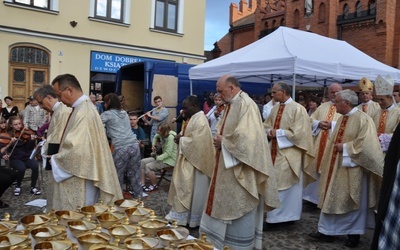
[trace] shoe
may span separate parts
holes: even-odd
[[[147,187],[144,183],[142,186],[142,189],[144,192]]]
[[[20,187],[16,187],[14,190],[14,196],[19,196],[21,191],[21,188]]]
[[[352,248],[356,248],[358,246],[360,239],[360,235],[348,235],[348,239],[346,241],[344,245],[347,247]]]
[[[309,234],[309,238],[310,237],[314,240],[321,242],[333,242],[334,240],[334,236],[331,236],[323,234],[319,232],[313,232]]]
[[[30,191],[31,194],[40,195],[41,195],[41,191],[37,188],[36,187],[32,187]]]
[[[150,184],[148,187],[144,188],[144,192],[151,192],[157,189],[159,188],[157,187],[159,186]]]

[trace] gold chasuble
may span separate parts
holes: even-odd
[[[312,135],[310,127],[310,119],[305,108],[301,105],[294,101],[286,103],[280,118],[279,115],[280,105],[274,106],[268,118],[264,123],[265,130],[275,129],[274,127],[276,119],[280,119],[279,125],[279,129],[284,130],[287,138],[294,145],[283,149],[276,148],[276,153],[272,151],[271,154],[276,154],[275,161],[273,167],[279,191],[288,189],[300,181],[300,175],[303,170],[304,185],[316,180],[316,171],[309,166],[314,158],[312,139]],[[271,150],[276,147],[272,144],[274,140],[271,140]]]
[[[366,107],[364,106],[365,104],[363,103],[360,104],[356,107],[360,110],[366,113],[371,117],[375,117],[373,116],[381,109],[379,104],[378,103],[371,100],[365,105],[367,105]],[[367,109],[366,110],[366,111],[363,110]]]
[[[46,142],[44,146],[44,151],[46,155],[48,151],[48,144],[51,143],[59,144],[64,130],[66,125],[67,120],[70,114],[72,109],[60,102],[55,105],[59,105],[53,110],[53,114],[51,115],[50,122],[47,134]],[[54,200],[53,197],[54,183],[54,178],[51,172],[46,175],[48,187],[46,190],[47,195],[47,199],[46,210],[50,212],[53,208],[53,204],[57,204],[59,202],[58,199]]]
[[[222,143],[229,153],[239,161],[237,165],[227,169],[225,165],[223,154],[220,149],[216,151],[216,163],[211,182],[206,205],[205,213],[214,218],[222,220],[234,220],[242,217],[251,211],[257,208],[262,196],[264,197],[264,205],[269,210],[279,207],[279,198],[273,171],[272,170],[272,161],[262,124],[259,108],[246,93],[242,92],[237,95],[225,109],[223,118],[217,125],[217,133],[223,135]]]
[[[376,128],[371,118],[365,113],[360,110],[353,109],[346,118],[347,122],[342,122],[345,116],[339,117],[331,138],[328,142],[322,162],[327,163],[321,166],[321,174],[319,186],[319,203],[318,205],[323,213],[332,214],[343,214],[351,211],[360,209],[363,174],[367,172],[368,178],[368,208],[373,208],[377,203],[381,178],[383,170],[383,156],[378,139],[376,135]],[[350,158],[358,166],[348,167],[342,166],[343,158],[343,152],[338,152],[333,148],[336,142],[345,144]]]
[[[397,126],[400,121],[400,108],[395,105],[397,104],[393,104],[391,108],[383,110],[381,109],[375,114],[373,118],[377,131],[378,135],[383,133],[391,135],[393,134]]]
[[[316,151],[315,158],[313,161],[312,166],[319,174],[320,167],[322,162],[322,158],[324,154],[327,142],[329,139],[329,134],[330,130],[321,130],[317,136],[313,136],[314,142],[314,148]],[[336,112],[336,107],[333,103],[329,101],[320,105],[317,109],[311,116],[311,123],[314,121],[337,121],[341,114]]]
[[[175,167],[173,172],[172,179],[168,195],[168,203],[171,205],[174,212],[186,212],[191,209],[192,199],[196,199],[193,195],[195,184],[195,173],[196,169],[210,178],[212,177],[215,159],[215,153],[212,136],[208,121],[202,110],[191,117],[186,126],[183,134],[179,141],[179,151]],[[208,189],[208,185],[207,187],[203,187],[206,193]],[[205,200],[203,200],[204,205]]]
[[[77,105],[72,112],[66,127],[64,133],[60,146],[59,152],[51,157],[62,170],[73,176],[61,182],[55,183],[53,192],[54,200],[58,202],[53,204],[54,210],[74,210],[78,206],[84,206],[86,193],[86,181],[93,181],[94,186],[99,189],[99,199],[102,200],[104,205],[112,205],[115,200],[122,198],[122,194],[111,153],[106,136],[104,128],[99,115],[93,104],[87,98]]]

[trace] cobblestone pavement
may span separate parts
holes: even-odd
[[[277,250],[285,249],[302,250],[318,249],[319,250],[340,250],[347,248],[343,245],[347,237],[343,236],[337,237],[333,243],[321,243],[313,241],[308,237],[308,233],[316,230],[319,216],[319,210],[312,206],[304,204],[303,207],[302,219],[290,225],[276,227],[263,233],[264,249]],[[13,196],[13,189],[9,188],[2,197],[2,200],[9,204],[9,208],[0,209],[0,215],[9,212],[12,220],[19,220],[25,215],[43,213],[43,208],[34,207],[25,205],[26,202],[36,199],[46,199],[46,187],[42,184],[42,195],[36,195],[32,196],[29,192],[29,187],[30,179],[23,182],[21,195],[18,197]],[[163,180],[158,190],[149,194],[145,201],[145,206],[154,209],[157,215],[163,217],[169,212],[170,206],[166,203],[169,185],[169,182]],[[361,237],[361,241],[359,245],[356,249],[369,249],[373,232],[372,230],[368,230],[366,234]],[[198,237],[198,229],[191,230],[191,235]]]

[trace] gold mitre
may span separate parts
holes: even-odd
[[[364,77],[359,81],[358,85],[360,93],[361,92],[365,91],[368,92],[373,91],[373,83],[368,79]]]
[[[392,95],[393,90],[394,86],[394,82],[393,78],[389,75],[387,75],[384,79],[382,76],[378,75],[375,81],[375,87],[376,95]]]

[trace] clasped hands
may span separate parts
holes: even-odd
[[[214,146],[216,149],[220,149],[221,148],[221,144],[223,136],[218,134],[216,134],[213,138],[213,142]]]
[[[318,125],[318,129],[319,128],[323,130],[327,130],[331,128],[331,122],[329,121],[320,121]]]
[[[276,129],[270,129],[267,133],[267,137],[269,140],[272,139],[276,138]]]

